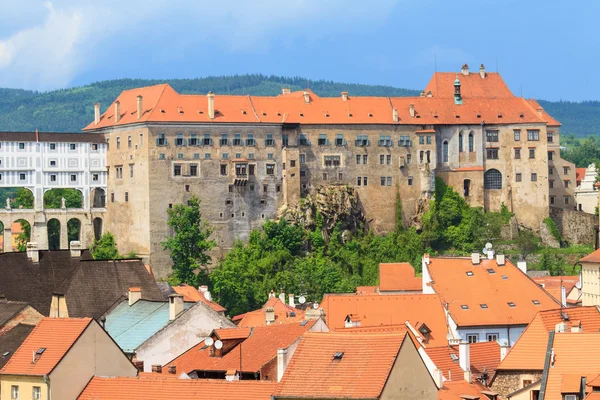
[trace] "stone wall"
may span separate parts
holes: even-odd
[[[556,223],[561,232],[564,239],[571,244],[585,244],[594,245],[595,241],[595,233],[598,226],[598,218],[594,215],[582,212],[558,208],[550,207],[550,216]]]
[[[522,388],[523,386],[523,380],[530,380],[534,382],[541,379],[542,373],[541,371],[529,371],[519,370],[517,371],[497,371],[491,386],[494,392],[498,393],[498,399],[501,400],[507,399],[507,395],[512,393]]]

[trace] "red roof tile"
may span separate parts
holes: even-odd
[[[434,290],[438,293],[444,302],[448,304],[448,309],[454,321],[460,326],[505,325],[528,324],[539,311],[555,308],[559,305],[554,298],[547,293],[518,268],[507,259],[504,266],[498,266],[496,260],[481,259],[479,265],[473,265],[470,257],[456,257],[452,258],[431,258],[428,268]],[[508,305],[513,302],[514,306]]]
[[[484,80],[482,79],[478,71],[476,72],[471,72],[468,76],[461,73],[451,72],[435,72],[425,89],[425,93],[431,90],[433,97],[454,98],[454,81],[458,78],[461,85],[461,95],[465,98],[513,98],[515,97],[502,78],[497,72],[486,72]]]
[[[356,289],[356,293],[360,295],[365,294],[373,294],[377,293],[378,286],[358,286]]]
[[[224,307],[213,301],[207,300],[203,293],[194,287],[187,284],[183,284],[171,287],[175,290],[176,294],[177,293],[184,296],[184,302],[196,302],[200,301],[207,305],[217,312],[223,312],[227,310]]]
[[[92,318],[43,318],[33,330],[27,338],[0,372],[0,374],[23,375],[44,375],[49,374],[65,355],[91,322]],[[32,362],[32,354],[42,351],[36,362]]]
[[[314,321],[308,321],[303,327],[301,323],[274,325],[251,328],[251,332],[248,338],[242,341],[242,345],[237,344],[231,350],[221,357],[211,357],[209,348],[202,342],[167,364],[163,369],[163,373],[167,373],[169,366],[175,365],[178,373],[184,372],[188,373],[195,370],[210,371],[225,371],[233,369],[240,370],[240,347],[242,354],[242,366],[243,372],[257,372],[268,362],[277,357],[277,349],[286,348],[297,340],[314,325]],[[245,335],[236,335],[240,331],[245,334],[249,329],[232,328],[217,330],[219,337],[227,338]],[[225,332],[231,330],[231,335]]]
[[[249,312],[232,318],[233,321],[240,327],[249,327],[266,326],[266,308],[273,307],[275,314],[275,324],[284,324],[302,322],[305,318],[305,312],[290,306],[284,303],[277,297],[270,297],[261,309]]]
[[[587,168],[576,168],[576,183],[578,187],[585,176],[586,172],[587,172]]]
[[[237,381],[229,382],[225,380],[185,379],[172,379],[162,380],[141,378],[116,378],[94,377],[79,396],[78,400],[121,400],[125,398],[129,400],[162,400],[166,399],[189,400],[207,399],[214,400],[270,400],[277,386],[276,382],[260,381]]]
[[[407,320],[415,329],[419,329],[424,323],[431,331],[428,345],[435,346],[447,345],[448,330],[444,311],[438,295],[407,294],[397,295],[377,295],[333,294],[326,294],[321,302],[321,306],[325,313],[327,326],[333,330],[345,329],[345,320],[348,315],[356,315],[360,320],[360,327],[382,327],[403,325]]]
[[[489,389],[477,382],[470,384],[463,380],[463,381],[444,382],[443,388],[438,391],[438,400],[464,400],[464,395],[477,397],[483,400],[489,398],[482,393],[485,391],[489,391]]]
[[[580,280],[579,276],[546,276],[544,277],[538,277],[532,278],[536,283],[540,285],[559,302],[561,301],[562,293],[561,287],[564,286],[566,291],[567,296],[576,286]]]
[[[307,333],[302,338],[281,381],[276,393],[276,398],[317,398],[374,399],[379,397],[385,385],[401,346],[407,336],[403,334],[364,334],[350,335],[334,333]],[[343,353],[340,360],[333,357],[335,353]]]
[[[600,249],[595,250],[595,251],[584,257],[579,260],[580,262],[599,263],[600,263]]]
[[[379,263],[379,276],[380,280],[379,291],[422,291],[422,279],[415,277],[415,272],[413,267],[408,263]]]
[[[495,342],[482,342],[470,344],[470,348],[471,370],[474,377],[477,377],[485,371],[488,373],[489,377],[493,376],[495,369],[500,363],[500,348],[499,343]],[[450,354],[454,354],[458,359],[459,353],[458,346],[441,346],[439,347],[429,347],[425,348],[426,353],[438,369],[442,371],[446,379],[454,381],[459,381],[464,380],[464,373],[460,367],[459,362],[452,359]]]

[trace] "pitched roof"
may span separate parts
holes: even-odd
[[[580,262],[599,263],[600,263],[600,249],[595,250],[595,251],[584,257],[579,260]]]
[[[25,252],[0,253],[0,293],[4,294],[8,300],[27,302],[45,316],[49,315],[52,293],[60,293],[65,295],[70,317],[91,317],[98,318],[117,301],[128,292],[129,287],[141,287],[143,299],[163,300],[163,297],[153,278],[148,274],[141,260],[119,260],[95,261],[87,250],[83,251],[81,258],[71,258],[69,250],[41,251],[39,263],[33,264]]]
[[[275,314],[275,324],[284,324],[302,322],[305,318],[305,311],[290,306],[281,301],[278,297],[270,297],[261,309],[245,313],[241,315],[235,316],[231,319],[240,327],[251,327],[266,326],[266,309],[273,307]]]
[[[203,371],[215,371],[240,370],[240,348],[239,343],[241,342],[242,368],[244,372],[258,372],[262,366],[277,356],[277,349],[288,347],[310,329],[314,324],[313,320],[306,323],[278,324],[251,328],[251,332],[246,340],[237,340],[233,348],[221,357],[211,357],[209,348],[202,342],[192,348],[166,365],[162,372],[168,371],[168,366],[175,365],[178,373],[184,372],[188,373],[196,370]],[[245,336],[247,329],[237,328],[230,328],[231,334],[226,333],[227,329],[221,329],[217,330],[219,337]],[[237,335],[238,331],[245,335]]]
[[[107,142],[103,134],[77,133],[66,133],[38,132],[40,133],[32,132],[0,132],[0,141],[40,142],[49,142],[84,143],[92,143],[103,144]]]
[[[5,366],[0,370],[0,374],[19,375],[42,375],[49,374],[60,361],[92,321],[92,318],[44,318],[39,323],[25,340]],[[32,362],[32,354],[40,354],[36,362]]]
[[[28,304],[24,302],[6,301],[0,301],[0,327],[1,327],[8,322],[28,306]]]
[[[566,322],[569,328],[576,322],[581,324],[581,327],[584,332],[597,332],[600,328],[600,311],[594,306],[589,307],[575,307],[549,310],[538,313],[522,334],[504,359],[497,368],[499,370],[543,370],[549,331],[555,330],[556,324]],[[563,317],[564,312],[569,319],[565,321]]]
[[[498,73],[489,73],[484,80],[477,74],[462,78],[463,105],[456,105],[451,95],[454,89],[455,73],[436,73],[428,86],[434,93],[433,97],[360,97],[351,95],[345,100],[340,97],[330,98],[320,97],[308,90],[309,104],[305,101],[303,91],[277,96],[214,95],[215,116],[212,120],[208,114],[208,101],[206,95],[185,95],[177,93],[171,86],[165,84],[126,90],[115,100],[119,102],[121,116],[119,122],[115,122],[115,102],[102,114],[99,124],[91,123],[84,130],[92,130],[131,124],[153,122],[172,123],[251,123],[280,125],[286,123],[313,124],[405,124],[409,125],[442,124],[479,124],[483,121],[489,124],[521,123],[534,123],[545,124],[549,118],[539,114],[527,100],[513,96]],[[137,95],[143,96],[143,115],[137,119]],[[398,112],[399,121],[395,122],[393,116],[394,107]],[[415,116],[411,117],[410,104],[415,109]]]
[[[417,330],[424,324],[431,330],[429,341],[430,346],[446,345],[448,331],[445,313],[438,295],[407,294],[395,295],[377,295],[333,294],[326,294],[320,305],[325,313],[327,326],[333,330],[340,330],[345,328],[345,320],[347,316],[352,315],[360,319],[360,327],[380,327],[402,325],[407,321]]]
[[[499,344],[494,341],[492,342],[482,342],[470,344],[470,352],[471,370],[474,377],[479,377],[484,371],[488,373],[489,378],[493,376],[496,368],[500,363],[501,357]],[[453,381],[459,381],[464,380],[464,374],[458,362],[459,350],[458,346],[442,346],[438,347],[429,347],[425,348],[426,353],[438,369],[442,371],[445,379]],[[457,356],[454,360],[451,355]]]
[[[546,112],[541,106],[535,99],[528,99],[527,101],[529,102],[534,109],[535,110],[539,113],[541,112],[541,115],[543,119],[547,122],[547,126],[550,127],[559,127],[561,126],[560,122],[559,122]]]
[[[179,294],[184,296],[184,302],[196,302],[200,301],[207,305],[217,312],[223,312],[227,310],[222,306],[216,302],[207,300],[204,294],[194,287],[184,283],[176,286],[172,287],[175,292]]]
[[[34,328],[36,326],[32,325],[18,324],[10,330],[2,335],[0,335],[0,370],[5,365],[14,354]]]
[[[460,326],[507,325],[521,325],[528,324],[539,311],[555,308],[559,305],[556,300],[540,287],[518,268],[508,260],[500,267],[495,260],[482,259],[478,265],[473,265],[470,257],[454,257],[452,258],[430,258],[428,269],[434,291],[439,294],[443,302],[448,303],[448,309],[454,321]]]
[[[356,294],[360,295],[367,294],[373,294],[377,293],[378,287],[376,286],[358,286],[356,289]]]
[[[138,347],[170,322],[169,317],[169,303],[162,301],[155,301],[139,300],[130,306],[127,299],[122,301],[112,310],[106,316],[105,329],[111,336],[123,351],[127,353],[133,353]],[[188,309],[195,303],[184,303],[184,310]]]
[[[572,393],[578,391],[581,377],[585,376],[596,377],[600,372],[600,336],[600,332],[588,333],[585,332],[577,333],[566,332],[568,333],[556,333],[553,340],[554,360],[553,365],[548,368],[548,377],[546,387],[545,399],[556,399],[561,398],[561,394],[563,390]]]
[[[579,276],[545,276],[543,277],[537,277],[531,278],[539,285],[540,285],[559,302],[561,302],[562,295],[562,291],[561,287],[564,285],[567,296],[573,288],[581,282]]]
[[[587,171],[587,168],[576,168],[576,184],[579,185],[585,176]]]
[[[406,335],[394,333],[349,335],[336,333],[307,333],[302,338],[290,362],[275,394],[276,398],[317,398],[374,399],[379,397],[385,385]],[[333,357],[337,353],[342,353],[340,360]]]
[[[240,399],[253,400],[270,400],[277,386],[277,382],[261,381],[237,381],[229,382],[225,380],[187,379],[171,379],[163,380],[134,377],[126,378],[119,377],[115,378],[93,377],[78,398],[78,400],[122,400],[125,392],[127,400],[162,400],[166,399],[189,400],[196,400],[200,398],[215,400],[236,400]]]
[[[415,277],[415,272],[413,267],[408,263],[379,263],[379,276],[380,282],[379,287],[380,291],[422,291],[422,279]]]
[[[488,388],[477,382],[469,384],[465,380],[461,381],[444,382],[444,386],[438,392],[438,400],[462,400],[466,398],[472,398],[487,399],[483,392],[490,392]],[[472,397],[463,397],[466,396],[474,396]]]

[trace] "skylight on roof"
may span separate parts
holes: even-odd
[[[487,272],[491,274],[495,274],[495,270],[490,268],[491,269],[487,269]]]
[[[480,304],[480,307],[483,309],[487,309],[488,308],[487,304]]]
[[[505,280],[509,279],[508,278],[506,275],[502,275],[502,279]]]
[[[39,355],[43,354],[46,349],[47,348],[39,348],[36,353],[38,355]]]
[[[532,303],[535,305],[540,305],[540,302],[537,300],[532,300]]]
[[[507,303],[512,309],[512,307],[516,307],[515,303],[513,302],[509,302]]]
[[[567,312],[562,311],[564,312],[561,312],[561,317],[562,317],[564,321],[568,321],[569,320],[569,316],[565,313]]]
[[[465,310],[468,309],[468,305],[461,305],[461,308]]]
[[[333,359],[336,360],[341,360],[343,358],[344,352],[337,352],[333,355]]]
[[[453,361],[458,361],[459,359],[459,358],[456,354],[452,353],[451,352],[450,356]]]
[[[373,117],[373,114],[371,113],[368,114],[369,117]]]
[[[308,322],[308,320],[303,320],[305,321],[302,321],[300,325],[303,326],[305,326]]]
[[[8,352],[4,352],[2,355],[2,357],[6,357],[11,353],[7,351]]]
[[[466,274],[468,276],[472,276],[475,274],[471,271],[467,271]]]

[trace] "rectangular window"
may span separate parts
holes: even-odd
[[[364,155],[362,156],[363,160],[363,164],[366,165],[368,160],[368,155]]]
[[[159,159],[161,160],[165,160],[166,159],[166,155],[164,153],[160,153],[159,155]]]
[[[236,146],[241,146],[242,144],[241,134],[234,134],[233,145]]]
[[[156,140],[156,145],[159,146],[166,146],[167,144],[167,140],[166,135],[161,133],[162,134],[158,134],[158,136]],[[119,146],[119,138],[117,138],[117,149]]]
[[[19,143],[18,145],[18,149],[20,150],[24,150],[25,148],[25,143]]]
[[[211,158],[211,153],[204,153],[204,159],[206,160],[210,160]]]
[[[125,202],[128,202],[129,198],[128,192],[125,192]]]
[[[425,137],[423,136],[419,136],[419,144],[421,145],[425,144]]]
[[[535,148],[530,148],[529,151],[529,157],[530,159],[534,159],[535,157]]]
[[[222,153],[222,158],[223,160],[227,160],[228,158],[228,153]]]
[[[569,196],[564,196],[564,204],[569,204]]]
[[[514,141],[520,141],[520,135],[521,131],[517,129],[513,130],[514,137]]]
[[[266,164],[266,174],[273,177],[275,169],[275,164]]]
[[[299,161],[301,165],[306,163],[306,155],[304,154],[299,154]]]
[[[220,167],[220,175],[222,176],[226,176],[227,174],[227,165],[225,164],[221,164]]]
[[[184,137],[182,133],[176,134],[175,145],[179,147],[184,146],[185,146],[185,141]]]
[[[56,150],[56,143],[50,143],[49,145],[49,149],[52,150]]]
[[[111,192],[111,202],[114,203],[115,199],[114,192]]]
[[[486,141],[489,142],[498,142],[499,140],[499,131],[495,130],[490,130],[486,131]]]
[[[391,139],[391,136],[387,135],[380,135],[379,144],[380,147],[392,147],[393,145],[393,143]]]
[[[406,135],[402,135],[399,137],[398,146],[403,147],[409,147],[412,145],[411,141],[410,136]]]
[[[272,160],[273,158],[273,153],[268,153],[267,155],[267,159]]]
[[[343,136],[343,134],[338,134],[336,135],[335,144],[337,146],[345,146],[346,144],[346,142]]]
[[[50,160],[50,167],[55,167],[57,165],[57,161],[55,160]]]
[[[177,158],[180,159],[184,159],[184,154],[182,153],[178,153]]]
[[[198,153],[194,153],[193,158],[196,159],[200,159],[200,154]]]
[[[368,135],[357,135],[356,138],[355,142],[355,146],[360,147],[365,147],[369,145]]]
[[[553,175],[553,172],[554,170],[551,166],[549,169],[549,175]]]
[[[490,342],[498,341],[498,338],[499,334],[497,333],[489,333],[485,336],[487,337],[487,341]]]
[[[429,134],[427,137],[426,135],[426,144],[430,145],[431,143],[432,145],[432,138]]]
[[[566,188],[570,187],[569,186],[570,181],[568,180],[564,180],[564,187]]]
[[[548,132],[547,135],[547,142],[549,143],[553,143],[553,132]]]
[[[381,177],[380,180],[381,186],[392,186],[392,177]]]
[[[521,182],[522,180],[522,174],[520,173],[516,173],[515,178],[516,182]]]
[[[123,167],[121,166],[117,166],[115,167],[116,175],[116,179],[122,179],[123,177]]]
[[[97,151],[98,149],[98,144],[95,144],[95,143],[91,145],[92,152],[93,151]],[[52,147],[51,150],[53,150]]]
[[[75,143],[72,143],[68,146],[70,146],[70,150],[73,151],[75,151],[77,146]]]
[[[385,155],[380,155],[379,157],[380,163],[380,165],[384,165],[385,163]]]
[[[515,148],[514,151],[514,158],[516,159],[520,159],[521,157],[521,148]]]
[[[255,146],[256,144],[254,137],[255,136],[251,133],[248,133],[247,135],[246,142],[246,146]]]
[[[327,180],[327,178],[328,176],[326,172],[323,172],[322,177],[323,175],[323,180]]]
[[[120,149],[120,137],[117,137],[116,140],[116,146],[117,150]]]
[[[367,186],[368,184],[368,177],[363,177],[363,186]]]
[[[174,176],[181,176],[182,172],[182,166],[179,164],[174,164],[174,168],[173,173]]]
[[[290,166],[291,168],[295,168],[296,166],[296,160],[290,160]]]
[[[554,180],[549,180],[549,187],[550,189],[554,188]]]
[[[289,136],[287,134],[283,134],[285,135],[282,135],[282,144],[284,147],[288,147],[289,145]]]
[[[550,204],[555,204],[555,196],[550,196]]]
[[[248,159],[252,159],[251,160],[255,159],[255,154],[253,153],[248,153]]]
[[[92,174],[92,181],[96,182],[99,181],[99,174]]]
[[[386,155],[386,163],[387,165],[391,165],[391,161],[392,159],[391,155]]]
[[[306,171],[304,170],[300,170],[300,177],[305,177],[306,175]]]
[[[198,174],[198,168],[197,164],[191,164],[190,167],[190,176],[197,176]]]
[[[242,153],[235,153],[235,157],[236,159],[240,159],[242,157],[241,154]]]
[[[134,164],[129,164],[129,172],[130,178],[133,178],[134,176]]]
[[[37,386],[34,386],[32,389],[32,399],[35,400],[40,400],[41,398],[41,387]]]
[[[249,174],[250,176],[254,176],[255,174],[255,164],[249,164]]]
[[[220,146],[226,146],[230,145],[229,138],[228,140],[228,135],[225,133],[223,133],[222,135],[221,133]]]
[[[12,385],[11,388],[11,399],[19,399],[19,386],[15,385]]]
[[[19,180],[21,181],[25,181],[26,179],[26,174],[24,173],[20,173],[19,176]]]
[[[324,156],[324,163],[325,167],[339,167],[341,163],[341,156]]]
[[[310,144],[309,142],[306,134],[302,134],[302,132],[299,136],[298,145],[303,146],[309,146]]]
[[[554,151],[553,153],[553,151],[549,151],[548,154],[548,160],[553,160]]]
[[[275,146],[275,142],[272,134],[267,134],[266,137],[265,142],[265,146],[270,147]]]
[[[341,180],[339,181],[343,180],[343,174],[344,173],[340,172],[338,174],[338,180]]]
[[[356,164],[359,165],[361,164],[362,156],[360,155],[356,155]]]
[[[467,334],[466,337],[468,343],[477,343],[478,341],[478,334]]]
[[[498,149],[487,149],[487,159],[497,159],[499,158],[498,153]]]
[[[197,135],[198,134],[192,134],[190,135],[189,144],[191,146],[197,146],[199,145],[199,141]]]
[[[361,186],[362,184],[362,177],[357,177],[357,186]]]
[[[532,173],[531,176],[531,181],[533,182],[537,181],[537,173]]]
[[[413,185],[413,178],[414,177],[410,176],[408,178],[408,185],[411,186]]]
[[[139,134],[139,146],[142,147],[143,147],[144,143],[144,136],[143,134]],[[194,136],[193,134],[192,136]]]
[[[569,168],[568,166],[564,166],[563,169],[563,174],[565,174],[565,175],[569,173]]]
[[[528,137],[528,141],[539,141],[539,130],[527,130]]]
[[[50,181],[52,182],[56,182],[57,180],[57,175],[53,174],[51,175],[50,176]]]
[[[132,147],[132,138],[129,134],[128,139],[128,149],[131,149]]]
[[[329,142],[325,134],[320,134],[318,140],[318,145],[320,146],[324,146],[329,144]]]
[[[213,142],[210,136],[210,134],[204,134],[203,139],[203,145],[205,146],[209,146],[213,144]]]
[[[407,164],[411,164],[412,160],[412,156],[411,154],[407,154],[406,157],[406,162]]]

